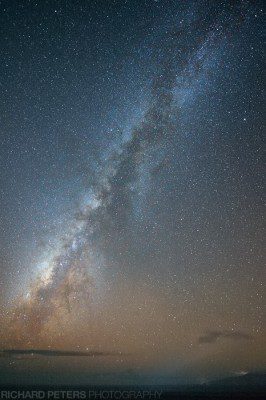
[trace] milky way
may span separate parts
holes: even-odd
[[[247,2],[180,4],[149,1],[142,5],[120,1],[105,5],[59,2],[57,7],[50,4],[6,5],[3,10],[5,32],[3,73],[5,90],[2,127],[3,181],[1,218],[4,229],[1,260],[2,282],[1,330],[2,354],[0,365],[5,383],[11,367],[14,376],[20,374],[19,360],[25,359],[35,378],[29,382],[53,381],[53,373],[63,366],[57,356],[64,354],[77,359],[71,375],[72,382],[94,381],[111,382],[176,382],[263,368],[263,356],[260,350],[263,343],[262,284],[264,279],[261,212],[262,206],[262,124],[260,39],[262,26],[262,11],[260,5]],[[63,368],[62,382],[69,381],[69,375]],[[135,22],[135,27],[120,23],[129,19]],[[27,61],[21,59],[21,53],[27,55]]]

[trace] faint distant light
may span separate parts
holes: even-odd
[[[242,370],[244,371],[237,371],[236,370],[235,375],[239,376],[243,376],[248,374],[250,372],[248,371]]]

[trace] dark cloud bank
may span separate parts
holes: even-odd
[[[199,343],[201,344],[214,343],[218,341],[220,339],[228,339],[237,341],[240,340],[251,340],[252,336],[249,334],[239,331],[209,331],[204,335],[199,337]]]

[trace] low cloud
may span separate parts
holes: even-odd
[[[72,351],[41,349],[6,349],[4,350],[0,350],[0,357],[5,357],[28,356],[35,356],[62,357],[92,357],[109,356],[113,356],[122,355],[122,353],[103,352],[97,351]]]
[[[199,337],[199,342],[200,344],[213,343],[217,342],[218,339],[223,338],[237,341],[238,340],[251,340],[252,336],[246,333],[239,331],[209,331],[204,335]]]

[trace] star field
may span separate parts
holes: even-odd
[[[0,383],[51,383],[136,384],[200,382],[214,378],[265,369],[265,323],[263,293],[265,278],[264,222],[263,217],[264,193],[263,132],[265,119],[263,109],[263,3],[247,1],[137,1],[133,0],[89,1],[29,1],[1,1],[1,62],[0,180]]]

